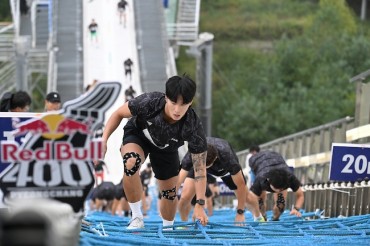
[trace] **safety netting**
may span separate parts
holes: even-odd
[[[308,212],[303,212],[300,218],[290,215],[288,210],[283,213],[279,221],[254,222],[252,216],[248,211],[246,215],[246,222],[244,226],[238,226],[234,225],[235,210],[230,208],[214,210],[207,226],[203,226],[198,222],[181,222],[179,215],[177,213],[174,226],[163,228],[161,219],[156,210],[152,209],[144,220],[146,228],[127,231],[126,227],[130,219],[122,216],[112,215],[106,212],[88,212],[84,218],[80,234],[80,246],[99,245],[103,246],[124,245],[236,245],[277,245],[282,244],[297,245],[370,245],[370,214],[357,216],[334,218],[323,218],[322,211]],[[267,217],[271,217],[272,213],[268,211]]]

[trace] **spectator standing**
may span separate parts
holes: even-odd
[[[1,99],[0,106],[0,111],[3,112],[28,112],[30,109],[31,101],[32,103],[31,98],[27,92],[23,91],[18,91],[14,93],[8,92],[6,92]]]
[[[51,92],[49,93],[48,93],[45,99],[44,108],[44,109],[46,112],[51,111],[56,111],[60,109],[61,107],[61,99],[59,93],[55,92]]]

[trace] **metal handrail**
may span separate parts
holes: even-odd
[[[13,61],[8,61],[10,62],[2,63],[2,65],[0,67],[0,90],[2,93],[7,91],[11,91],[16,88],[16,84],[14,83],[15,79],[15,65]]]
[[[20,4],[19,0],[11,0],[10,2],[11,12],[13,17],[14,29],[15,37],[17,38],[19,35],[20,16]]]
[[[48,0],[35,0],[32,2],[31,9],[31,17],[32,35],[32,48],[35,48],[36,46],[36,25],[37,9],[37,5],[47,5],[50,11],[50,1]],[[49,38],[50,36],[50,19],[49,22],[49,28],[48,33],[49,31]],[[49,19],[50,17],[50,13],[48,17]]]
[[[48,92],[52,91],[56,91],[56,70],[57,65],[56,62],[56,57],[55,52],[52,48],[49,52],[49,62],[48,64],[47,89]]]
[[[28,58],[27,56],[29,63],[28,68],[33,71],[38,70],[41,72],[43,72],[47,70],[48,58],[48,53],[46,50],[32,49],[28,52]]]
[[[195,0],[194,4],[189,7],[186,0],[181,0],[178,5],[179,10],[177,12],[177,23],[167,23],[167,32],[169,40],[182,41],[195,41],[198,37],[199,28],[199,24],[200,6],[201,0]],[[191,16],[190,21],[185,20],[181,18],[181,13],[184,8],[190,9],[193,15]]]
[[[265,149],[269,147],[270,146],[278,144],[282,142],[285,142],[302,136],[309,135],[328,129],[334,126],[336,126],[353,121],[355,119],[352,117],[348,116],[346,117],[338,120],[325,124],[296,133],[280,138],[274,140],[260,145],[261,149]]]
[[[5,33],[9,31],[11,31],[13,34],[14,30],[14,24],[12,23],[7,23],[3,24],[0,24],[0,34]]]

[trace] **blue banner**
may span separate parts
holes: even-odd
[[[17,127],[18,124],[34,117],[40,117],[41,113],[21,113],[17,112],[15,113],[1,113],[0,116],[0,143],[3,141],[15,141],[20,144],[24,138],[24,134],[23,136],[15,136],[14,133],[16,131]],[[0,174],[2,173],[4,169],[10,165],[10,162],[3,162],[1,157],[2,155],[2,151],[0,151]]]
[[[357,181],[366,177],[370,178],[370,145],[352,144],[343,144],[333,143],[332,146],[332,153],[330,166],[329,179],[335,181]]]
[[[222,181],[217,181],[219,189],[220,195],[221,196],[230,196],[235,195],[234,191],[230,190],[230,188]]]

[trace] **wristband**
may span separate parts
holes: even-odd
[[[301,210],[295,206],[293,208],[297,211]]]
[[[205,200],[203,199],[198,199],[200,200],[196,200],[196,204],[197,203],[202,206],[205,205]]]

